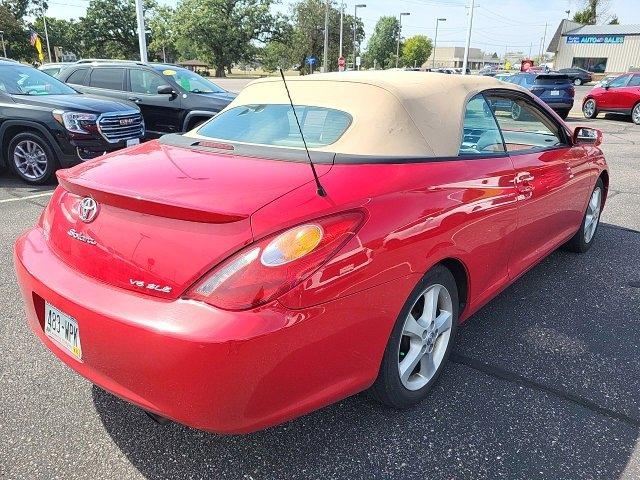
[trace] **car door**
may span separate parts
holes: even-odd
[[[634,106],[640,99],[640,74],[633,74],[630,78],[626,85],[618,89],[617,96],[617,102],[618,108],[625,111],[625,113],[630,113]]]
[[[125,90],[125,67],[100,66],[92,68],[89,74],[88,85],[80,90],[84,91],[82,92],[103,96],[114,98],[120,100],[127,100],[128,96]],[[87,84],[86,79],[84,84]]]
[[[623,75],[612,80],[600,95],[597,101],[598,107],[601,110],[616,110],[622,108],[623,103],[620,100],[620,92],[626,86],[632,75]]]
[[[129,89],[130,93],[128,99],[136,103],[141,110],[144,118],[148,136],[155,137],[169,133],[181,132],[182,122],[180,113],[182,100],[177,91],[172,94],[158,94],[158,87],[168,86],[168,82],[158,74],[147,69],[137,68],[129,68]]]
[[[441,186],[446,190],[462,189],[455,199],[460,202],[459,213],[469,219],[466,227],[458,235],[455,241],[463,245],[465,251],[474,252],[475,262],[468,268],[473,269],[472,276],[477,279],[473,295],[478,303],[483,303],[509,281],[509,263],[516,229],[517,211],[517,194],[513,185],[515,173],[512,162],[507,153],[491,107],[481,94],[470,99],[465,110],[462,139],[458,159],[451,164],[452,172],[459,172],[451,178],[458,179]]]
[[[567,129],[548,112],[525,94],[492,92],[486,95],[490,101],[511,101],[518,105],[520,114],[515,119],[504,112],[496,111],[495,116],[515,170],[514,182],[518,195],[517,229],[514,237],[513,254],[509,269],[512,279],[518,276],[550,251],[572,236],[581,224],[592,175],[583,146],[573,146]]]

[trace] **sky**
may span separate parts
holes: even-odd
[[[570,15],[583,6],[584,0],[476,0],[471,46],[481,49],[488,53],[496,52],[501,56],[505,51],[538,54],[547,23],[545,46],[548,44],[560,21],[567,17],[566,10],[570,10]],[[464,46],[466,36],[468,0],[344,0],[346,12],[353,13],[354,5],[364,3],[368,6],[358,10],[358,17],[362,18],[365,28],[365,45],[372,32],[379,17],[407,12],[409,16],[402,17],[402,36],[407,37],[420,34],[434,38],[436,18],[447,18],[438,25],[438,46]],[[76,18],[83,15],[90,0],[50,0],[48,15],[60,18]],[[616,14],[622,24],[640,24],[639,0],[608,0],[609,14]],[[281,4],[276,7],[277,11],[288,12],[294,0],[281,0]],[[163,4],[175,6],[178,0],[159,0]]]

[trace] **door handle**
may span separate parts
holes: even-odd
[[[142,100],[138,97],[129,97],[128,100],[131,101],[136,102],[136,103],[141,101]]]

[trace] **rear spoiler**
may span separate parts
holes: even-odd
[[[100,185],[93,185],[89,182],[69,178],[68,174],[69,170],[59,170],[56,174],[61,187],[71,193],[81,196],[88,196],[100,203],[141,213],[175,219],[195,222],[220,224],[237,222],[246,219],[248,215],[199,209],[180,204],[178,199],[173,199],[173,203],[169,203],[165,200],[160,201],[152,198],[142,198],[140,195],[113,187],[107,187]]]

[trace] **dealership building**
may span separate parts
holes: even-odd
[[[546,51],[555,53],[554,69],[577,67],[596,73],[619,73],[640,69],[640,25],[585,25],[567,20],[563,20],[556,31]]]

